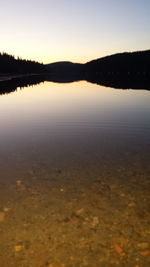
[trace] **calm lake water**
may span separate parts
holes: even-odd
[[[150,262],[149,194],[150,166],[149,162],[150,154],[150,91],[144,90],[127,90],[108,88],[82,81],[73,83],[63,84],[45,82],[31,87],[27,87],[6,95],[0,95],[0,257],[1,267],[12,267],[47,266],[51,267],[68,266],[133,266],[138,267],[149,266]]]

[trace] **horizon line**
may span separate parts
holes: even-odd
[[[18,58],[22,60],[25,60],[34,61],[41,64],[46,65],[55,63],[64,62],[72,63],[77,64],[86,64],[88,62],[103,58],[119,54],[130,53],[143,52],[150,51],[150,47],[149,49],[139,50],[127,50],[123,52],[117,52],[105,55],[100,57],[94,58],[93,58],[90,60],[88,60],[84,62],[79,62],[67,60],[63,60],[53,61],[48,63],[44,63],[36,60],[37,59],[30,59],[29,57],[29,59],[21,57],[17,55],[15,55],[5,51],[0,52],[0,54],[5,54],[13,56],[17,61],[17,57]]]

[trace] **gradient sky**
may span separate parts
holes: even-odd
[[[67,60],[75,62],[84,62],[110,54],[118,52],[142,50],[150,49],[150,0],[0,0],[0,52],[6,52],[24,58],[35,60],[46,63]]]

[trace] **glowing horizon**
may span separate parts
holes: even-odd
[[[146,50],[150,48],[150,19],[149,15],[150,5],[150,1],[130,0],[125,1],[113,0],[79,0],[56,0],[55,2],[50,0],[28,0],[24,1],[14,0],[2,0],[0,21],[1,25],[1,35],[0,52],[5,52],[24,59],[29,59],[45,63],[49,63],[59,61],[69,61],[83,63],[94,59],[113,54],[122,52],[133,51]]]

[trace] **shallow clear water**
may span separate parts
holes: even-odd
[[[61,84],[47,82],[35,86],[22,89],[7,95],[0,95],[0,235],[0,259],[2,267],[9,266],[111,266],[149,266],[150,255],[149,240],[150,231],[149,226],[149,191],[150,167],[149,163],[150,153],[150,92],[145,90],[122,90],[104,87],[84,82],[78,82],[67,84]]]

